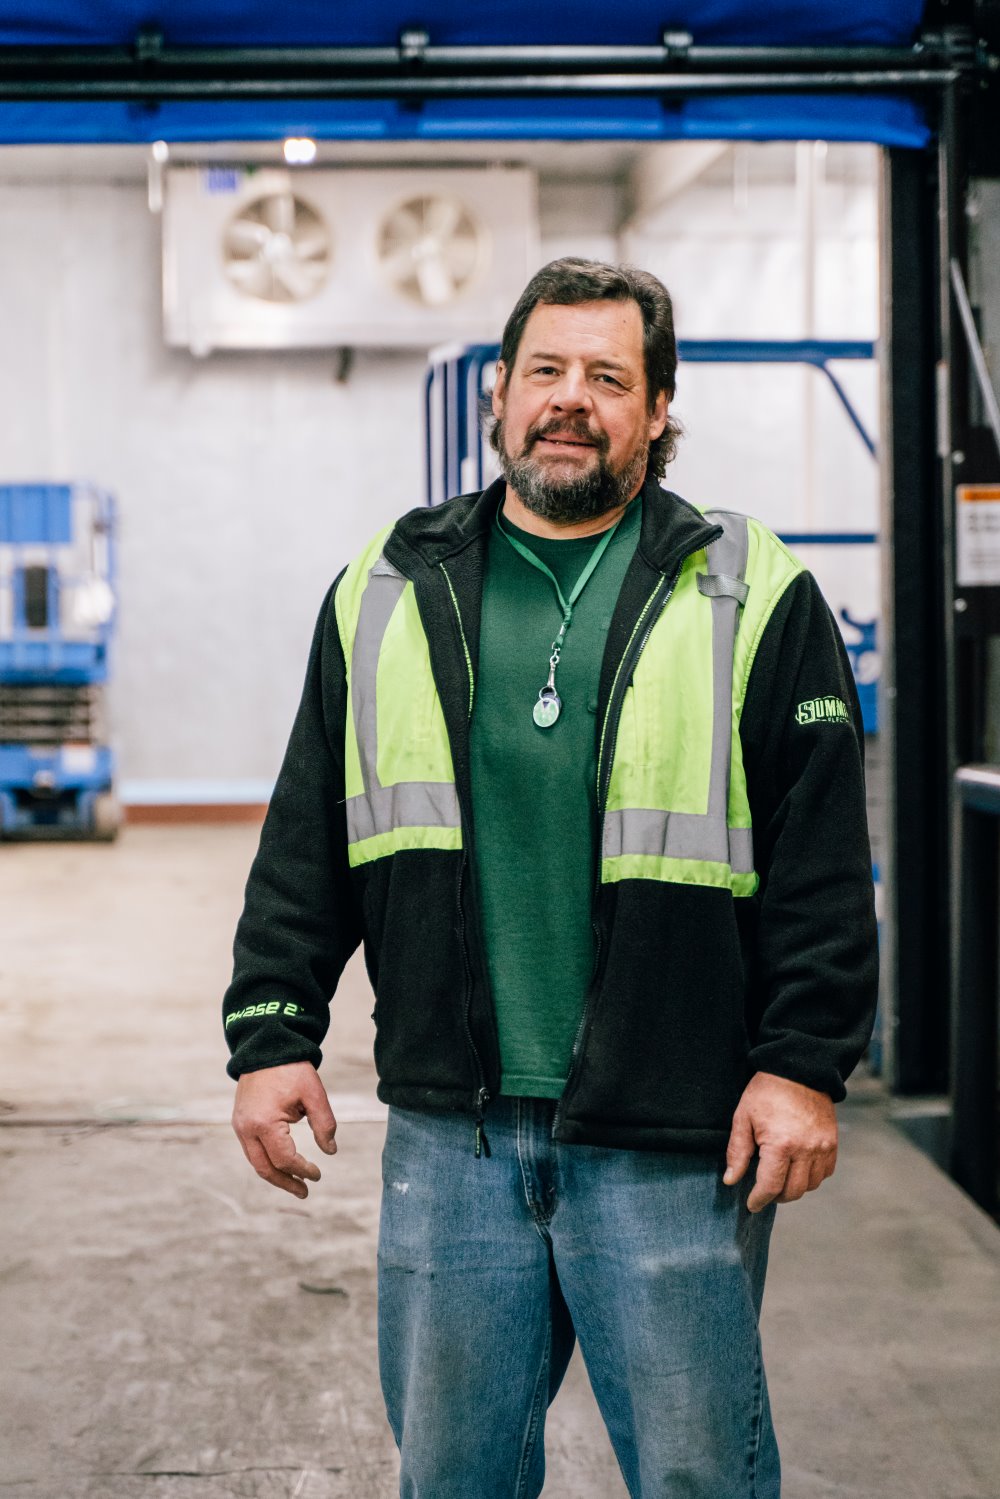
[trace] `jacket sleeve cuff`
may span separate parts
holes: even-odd
[[[302,1062],[309,1062],[318,1070],[322,1060],[322,1050],[306,1038],[284,1030],[283,1034],[250,1033],[234,1046],[226,1068],[228,1075],[236,1081],[244,1073],[281,1065]]]
[[[772,1041],[751,1049],[748,1060],[753,1072],[763,1072],[775,1075],[829,1095],[835,1104],[846,1098],[846,1088],[841,1073],[831,1061],[821,1056],[803,1055],[784,1042]]]

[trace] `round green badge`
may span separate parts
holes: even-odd
[[[558,695],[550,689],[543,689],[539,695],[539,699],[533,707],[533,717],[535,724],[541,728],[551,728],[556,722],[561,712],[561,701]]]

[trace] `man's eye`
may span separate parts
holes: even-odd
[[[554,367],[550,366],[535,367],[534,373],[541,374],[556,374],[557,372]]]
[[[618,386],[620,382],[616,379],[608,374],[599,374],[596,378],[601,381],[604,381],[612,385]]]

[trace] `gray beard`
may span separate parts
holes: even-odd
[[[513,458],[507,450],[502,420],[496,429],[497,449],[503,477],[527,508],[540,517],[555,523],[569,524],[597,518],[628,503],[639,489],[648,463],[648,451],[641,450],[617,473],[608,463],[605,452],[597,447],[597,464],[584,473],[565,479],[554,480],[547,475],[544,464],[532,459],[525,451]]]

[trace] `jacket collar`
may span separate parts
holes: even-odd
[[[387,543],[387,553],[392,561],[404,562],[403,553],[409,553],[431,568],[488,535],[505,489],[502,477],[480,492],[459,496],[436,507],[424,507],[411,511],[399,520]],[[722,535],[721,528],[706,521],[700,512],[677,494],[661,488],[654,478],[648,476],[643,487],[643,516],[638,548],[645,561],[657,572],[671,573],[684,557]]]

